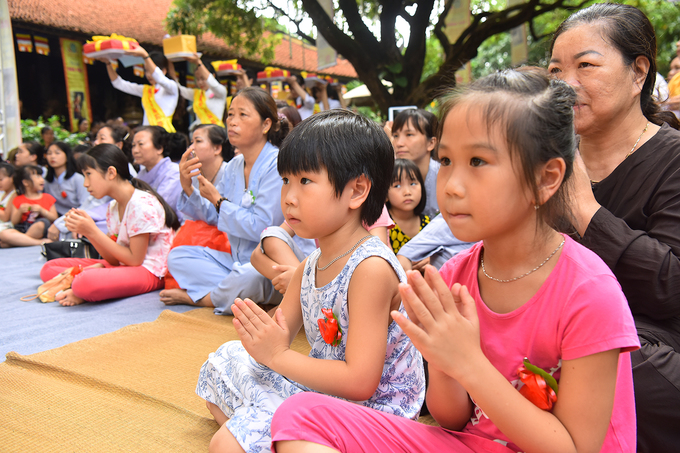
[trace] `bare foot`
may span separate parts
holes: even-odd
[[[162,302],[166,305],[195,305],[192,299],[190,298],[185,290],[177,288],[172,289],[164,290],[160,291],[160,298]]]
[[[160,293],[160,300],[166,305],[189,305],[201,307],[214,307],[210,298],[210,294],[195,302],[189,297],[186,290],[182,289],[178,289],[163,290]]]
[[[63,306],[73,306],[81,304],[86,301],[74,295],[72,289],[69,289],[58,293],[55,297],[56,301]]]

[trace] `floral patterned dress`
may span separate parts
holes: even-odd
[[[119,217],[117,200],[112,200],[108,207],[106,219],[109,236],[119,244],[126,247],[130,247],[130,238],[145,233],[149,233],[148,248],[142,266],[161,279],[167,272],[167,259],[175,233],[172,229],[165,225],[165,212],[163,206],[155,196],[142,190],[136,188],[125,209],[123,219]]]
[[[252,359],[238,340],[223,344],[216,352],[211,354],[201,369],[196,391],[198,395],[216,405],[229,417],[227,427],[247,453],[269,451],[271,442],[270,425],[274,412],[285,399],[294,394],[311,390],[282,376]],[[406,280],[404,271],[396,259],[394,253],[376,237],[372,237],[359,246],[338,276],[328,284],[320,288],[315,287],[316,264],[320,253],[319,248],[309,256],[302,276],[301,303],[305,333],[311,348],[310,357],[331,360],[344,360],[349,320],[347,294],[352,273],[363,260],[372,256],[382,257],[392,266],[402,282]],[[396,323],[392,322],[388,328],[387,347],[383,372],[378,388],[371,398],[356,403],[389,413],[413,419],[417,418],[424,399],[425,385],[422,357],[406,335]],[[331,346],[325,342],[319,330],[317,319],[324,318],[321,309],[332,309],[344,334],[338,346]],[[399,311],[406,314],[401,305]]]

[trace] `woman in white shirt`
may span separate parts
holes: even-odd
[[[101,60],[106,63],[107,71],[113,86],[120,91],[142,98],[142,105],[144,110],[143,125],[154,125],[163,127],[167,132],[175,132],[172,122],[172,117],[176,108],[179,94],[178,86],[176,82],[167,77],[168,62],[164,55],[157,52],[149,53],[141,47],[127,51],[127,55],[142,57],[144,61],[145,76],[151,85],[138,84],[124,80],[119,76],[109,60]]]
[[[197,65],[194,75],[197,88],[195,89],[185,87],[178,84],[180,95],[185,99],[193,103],[193,109],[197,119],[190,125],[189,129],[192,130],[197,126],[201,124],[214,124],[224,127],[223,119],[227,96],[227,91],[226,87],[219,83],[214,76],[201,61],[197,54],[187,58],[188,61]]]

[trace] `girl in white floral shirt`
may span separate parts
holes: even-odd
[[[65,226],[75,235],[85,236],[95,247],[104,259],[65,258],[48,261],[41,270],[41,280],[47,281],[68,268],[83,269],[75,276],[71,288],[58,294],[56,298],[61,305],[68,306],[136,295],[160,289],[163,285],[163,277],[167,271],[167,257],[179,222],[172,208],[147,183],[131,177],[125,156],[117,146],[108,144],[99,144],[78,159],[85,178],[84,185],[90,194],[97,198],[109,196],[113,199],[109,205],[107,215],[108,236],[100,230],[90,216],[82,210],[73,209],[66,214]]]

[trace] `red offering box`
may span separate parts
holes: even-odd
[[[86,57],[91,58],[106,58],[115,59],[123,55],[126,50],[137,49],[139,45],[136,40],[113,34],[111,37],[97,36],[93,36],[93,42],[87,42],[83,47],[83,52]]]
[[[265,71],[258,72],[257,77],[257,82],[263,82],[282,81],[291,76],[290,71],[277,68],[265,68]]]
[[[212,63],[213,67],[217,75],[222,76],[237,74],[242,70],[242,66],[240,64],[224,61],[217,61]]]
[[[319,82],[323,82],[323,79],[318,76],[319,75],[312,73],[308,73],[310,74],[307,74],[304,80],[305,86],[309,88],[316,86]]]

